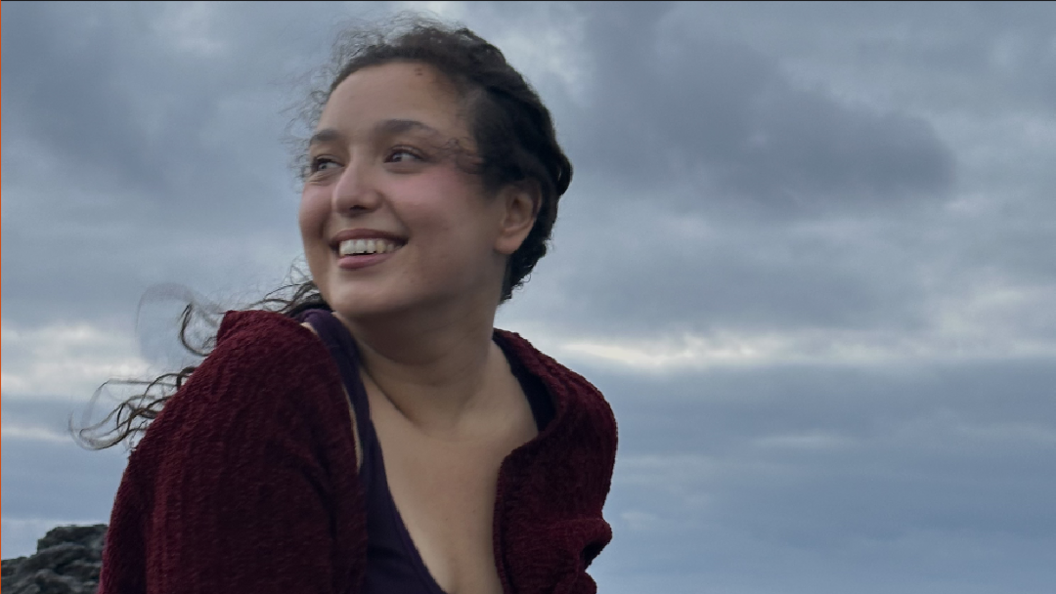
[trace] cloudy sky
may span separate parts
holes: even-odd
[[[173,284],[236,307],[278,285],[301,249],[296,220],[299,193],[284,140],[307,73],[324,62],[334,35],[350,16],[382,16],[410,5],[462,21],[501,48],[550,105],[576,173],[562,204],[552,250],[498,320],[595,382],[607,395],[619,420],[621,447],[606,513],[616,538],[591,569],[603,593],[1049,593],[1056,580],[1056,53],[1056,4],[533,4],[477,3],[43,4],[3,3],[2,270],[2,557],[28,554],[46,529],[62,522],[105,522],[125,461],[123,449],[93,453],[78,449],[65,431],[69,416],[82,414],[95,387],[110,376],[138,376],[173,365],[173,301],[154,297],[135,315],[143,295],[176,295]]]

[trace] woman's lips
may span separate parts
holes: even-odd
[[[377,265],[395,256],[402,247],[395,250],[382,253],[346,255],[342,256],[338,255],[338,267],[345,270],[355,270]]]

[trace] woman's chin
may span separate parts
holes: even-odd
[[[345,320],[351,322],[383,318],[407,311],[413,304],[407,302],[406,297],[400,298],[396,296],[362,291],[346,291],[333,296],[327,302],[333,311]]]
[[[363,320],[380,317],[396,313],[400,309],[392,307],[391,302],[377,302],[367,299],[363,299],[345,300],[339,299],[334,302],[329,304],[333,311],[348,321]]]
[[[356,285],[333,286],[323,290],[324,298],[333,311],[347,322],[360,322],[391,320],[421,320],[423,316],[434,320],[451,316],[463,317],[467,308],[475,311],[482,310],[479,304],[491,302],[486,297],[491,294],[480,289],[479,294],[464,287],[446,287],[434,290],[424,290],[425,287],[387,284],[360,283]],[[497,307],[497,296],[494,300]]]

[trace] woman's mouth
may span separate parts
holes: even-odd
[[[398,250],[402,248],[404,243],[387,239],[374,238],[370,239],[350,239],[339,242],[336,250],[338,257],[338,267],[347,270],[356,270],[373,266],[392,258]]]
[[[394,241],[383,239],[352,239],[343,241],[338,244],[338,257],[378,254],[393,252],[399,249],[403,245]]]

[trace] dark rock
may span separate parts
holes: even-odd
[[[55,571],[62,572],[65,567],[73,561],[86,559],[91,550],[82,545],[70,543],[61,543],[42,549],[38,548],[38,552],[23,562],[21,569],[22,573],[35,572],[44,569],[51,569]]]
[[[106,526],[101,524],[93,526],[67,526],[55,528],[39,539],[36,554],[2,561],[2,582],[0,586],[4,594],[93,594],[97,591]]]
[[[6,577],[13,574],[27,558],[25,556],[2,561],[2,569],[0,569],[0,577]]]
[[[106,524],[101,524],[92,526],[65,526],[52,529],[42,538],[38,540],[37,551],[61,544],[66,543],[76,544],[101,550],[106,531]]]

